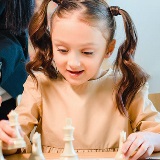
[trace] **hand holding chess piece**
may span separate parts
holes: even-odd
[[[41,138],[39,133],[37,132],[33,135],[32,140],[32,144],[33,142],[32,147],[32,152],[29,158],[29,160],[45,160],[45,158],[42,152],[41,143]]]
[[[63,153],[61,155],[60,160],[78,160],[78,157],[76,153],[75,152],[72,142],[74,140],[73,135],[74,127],[72,126],[72,122],[71,118],[67,118],[66,121],[66,126],[64,128],[64,137],[65,145]]]
[[[15,138],[12,138],[13,143],[11,144],[7,144],[7,146],[4,142],[3,145],[3,149],[11,150],[12,149],[22,148],[26,147],[26,143],[20,133],[20,129],[19,131],[20,126],[18,122],[18,114],[13,110],[9,113],[8,117],[9,119],[9,123],[11,127],[15,130],[15,134],[16,134]]]
[[[128,160],[128,158],[125,158],[123,153],[122,152],[122,148],[123,144],[126,140],[126,132],[122,131],[120,133],[119,146],[119,148],[117,153],[115,157],[115,160]]]
[[[2,141],[0,139],[0,160],[5,160],[3,156],[2,149]]]

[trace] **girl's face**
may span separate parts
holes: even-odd
[[[79,21],[75,18],[71,16],[71,18],[70,19],[66,18],[55,18],[54,21],[52,28],[52,42],[54,58],[55,64],[58,70],[69,83],[73,85],[80,85],[88,81],[89,80],[95,79],[101,76],[100,71],[100,67],[102,63],[103,60],[108,56],[107,51],[107,47],[108,45],[105,38],[104,38],[102,34],[98,29],[88,25],[83,22]]]

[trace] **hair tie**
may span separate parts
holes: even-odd
[[[116,6],[110,6],[109,8],[111,13],[112,13],[113,16],[116,16],[121,15],[119,11],[120,9],[120,7]]]
[[[54,2],[58,5],[61,5],[62,1],[63,0],[51,0]]]

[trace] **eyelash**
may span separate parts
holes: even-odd
[[[63,53],[66,53],[70,50],[61,49],[56,50]],[[88,55],[92,55],[94,53],[92,52],[81,52],[84,54]]]
[[[62,49],[58,49],[57,51],[64,53],[68,52],[68,50]]]
[[[81,52],[87,55],[92,55],[94,53],[92,52]]]

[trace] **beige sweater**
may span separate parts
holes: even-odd
[[[137,95],[130,107],[129,112],[130,120],[125,117],[121,116],[117,108],[116,107],[113,89],[114,88],[113,81],[114,76],[110,69],[104,76],[96,80],[92,80],[78,87],[71,86],[67,81],[63,79],[51,80],[41,73],[35,73],[38,80],[38,90],[35,83],[30,76],[24,85],[24,91],[21,103],[16,109],[19,114],[19,121],[26,134],[29,135],[35,125],[38,125],[38,131],[41,133],[43,152],[61,152],[62,148],[64,148],[63,133],[62,129],[65,125],[65,119],[68,117],[72,118],[73,124],[75,128],[74,135],[75,140],[73,142],[75,149],[79,151],[114,151],[119,145],[119,133],[123,130],[127,132],[127,135],[135,131],[151,131],[160,133],[160,113],[158,113],[148,98],[148,88],[147,83]],[[26,138],[28,145],[28,151],[30,151],[30,147],[29,140]]]

